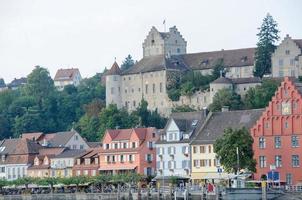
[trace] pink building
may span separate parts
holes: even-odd
[[[154,144],[158,139],[158,132],[156,128],[149,127],[151,128],[139,128],[127,129],[107,130],[102,140],[103,146],[99,154],[100,156],[100,174],[113,174],[133,172],[149,176],[154,175],[156,164],[156,152]]]

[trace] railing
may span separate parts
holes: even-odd
[[[286,191],[291,192],[302,192],[302,185],[288,185],[285,187]]]

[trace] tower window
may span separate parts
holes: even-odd
[[[285,53],[287,55],[291,54],[290,53],[290,50],[286,50]]]
[[[177,53],[180,53],[180,48],[177,48]]]

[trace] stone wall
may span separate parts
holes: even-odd
[[[284,38],[284,39],[274,52],[272,56],[272,73],[273,77],[278,77],[293,76],[297,77],[302,74],[302,67],[301,65],[302,61],[301,50],[297,45],[291,38],[291,37],[288,36]],[[297,60],[295,59],[298,58]]]

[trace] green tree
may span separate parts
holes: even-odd
[[[27,83],[24,89],[26,95],[36,97],[37,99],[38,104],[41,108],[42,102],[45,98],[46,98],[52,93],[54,92],[54,84],[52,79],[47,69],[43,68],[39,66],[36,66],[34,70],[28,75],[27,79]]]
[[[220,111],[223,106],[227,106],[232,110],[236,110],[241,109],[243,104],[242,103],[240,95],[236,94],[233,90],[234,89],[224,88],[219,90],[218,90],[216,94],[214,95],[212,104],[210,104],[209,109],[212,111]]]
[[[42,178],[38,179],[35,181],[37,185],[48,186],[50,186],[52,194],[54,191],[54,184],[55,186],[58,182],[58,178],[54,177],[44,177],[46,178]]]
[[[224,63],[223,59],[219,59],[214,63],[213,70],[211,76],[211,81],[209,82],[213,82],[212,81],[217,79],[218,78],[222,75],[222,76],[226,76],[225,75],[227,71],[226,72],[226,67]]]
[[[157,110],[153,111],[149,111],[148,108],[148,102],[143,99],[142,98],[140,105],[132,114],[136,116],[140,119],[140,125],[146,127],[150,127],[163,128],[166,122],[166,119],[161,117],[158,112]]]
[[[279,32],[277,23],[270,14],[267,14],[265,18],[264,17],[263,22],[260,28],[260,32],[257,34],[258,38],[257,46],[255,54],[255,66],[254,75],[259,77],[263,77],[263,75],[271,73],[271,56],[274,51],[276,47],[275,44],[279,39]]]
[[[104,133],[105,133],[106,129],[125,128],[130,128],[134,127],[139,124],[138,123],[138,117],[132,114],[129,114],[126,109],[121,109],[119,110],[116,105],[117,104],[112,104],[100,111],[99,120],[100,126],[99,130],[98,139],[102,138]]]
[[[214,150],[221,164],[227,172],[232,173],[236,173],[238,168],[237,161],[237,147],[239,154],[239,169],[246,169],[252,172],[256,172],[256,161],[253,157],[253,149],[252,147],[253,143],[253,139],[249,132],[246,128],[236,129],[227,128],[222,136],[215,141],[214,146]]]
[[[193,108],[188,105],[183,105],[181,106],[177,106],[172,109],[172,112],[193,112],[197,110]]]
[[[121,66],[121,70],[123,71],[128,69],[132,67],[133,65],[134,67],[134,63],[135,64],[133,59],[131,55],[129,54],[125,59],[122,64]]]
[[[248,109],[253,109],[262,108],[266,107],[274,95],[277,89],[280,84],[280,82],[272,79],[270,80],[263,80],[262,84],[257,86],[254,88],[250,88],[245,95],[243,102],[244,102],[244,106]]]

